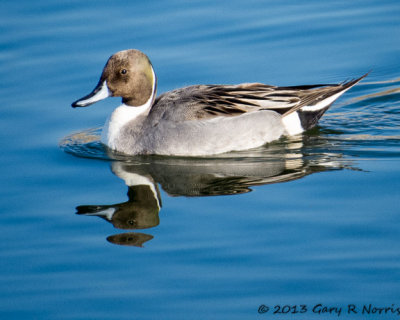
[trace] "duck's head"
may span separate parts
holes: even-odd
[[[105,66],[103,72],[97,85],[91,93],[80,99],[72,103],[72,107],[85,107],[111,96],[114,97],[121,97],[124,104],[130,106],[141,106],[153,100],[156,94],[156,77],[149,58],[143,53],[138,50],[131,49],[118,52],[110,57]]]

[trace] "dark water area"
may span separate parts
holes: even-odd
[[[335,319],[395,319],[399,317],[400,267],[400,68],[400,3],[389,1],[309,1],[301,3],[264,1],[194,2],[79,1],[0,2],[0,136],[1,140],[0,167],[0,319]],[[111,152],[99,142],[101,127],[119,100],[112,98],[88,108],[73,110],[70,103],[92,90],[108,57],[115,52],[129,48],[139,49],[149,56],[158,75],[158,93],[193,84],[259,82],[276,85],[296,85],[320,83],[337,83],[370,72],[369,76],[341,97],[324,116],[317,127],[299,136],[285,138],[256,149],[205,157],[128,156]]]

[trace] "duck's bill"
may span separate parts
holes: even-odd
[[[86,107],[94,103],[104,99],[112,95],[108,87],[106,81],[102,81],[104,82],[100,82],[92,92],[86,96],[72,103],[72,107]]]

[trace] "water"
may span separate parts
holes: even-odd
[[[400,8],[398,1],[309,1],[305,3],[259,1],[199,2],[53,1],[3,1],[0,5],[0,71],[1,86],[0,133],[2,151],[0,155],[1,190],[0,215],[0,314],[2,319],[332,319],[338,314],[319,314],[317,305],[342,308],[340,319],[398,319],[400,284],[399,224],[400,190],[399,106]],[[69,104],[90,91],[96,83],[107,58],[115,51],[136,47],[149,55],[158,76],[158,91],[162,92],[190,84],[257,82],[286,85],[339,82],[372,71],[366,79],[343,96],[322,119],[319,127],[299,137],[287,138],[254,150],[201,158],[159,157],[131,157],[108,153],[98,141],[100,127],[119,99],[110,99],[88,108],[73,110]],[[297,314],[273,314],[275,305],[290,305]],[[372,314],[374,307],[392,307],[387,314]],[[147,185],[129,187],[132,175]],[[261,304],[271,308],[265,315],[257,313]],[[348,312],[348,304],[354,304],[358,313]]]

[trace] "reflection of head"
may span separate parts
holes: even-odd
[[[143,247],[143,243],[144,243],[154,238],[152,237],[154,236],[146,234],[130,232],[132,233],[125,233],[114,235],[107,237],[107,241],[108,241],[114,244],[129,246]]]
[[[129,188],[128,193],[129,200],[123,203],[111,205],[86,205],[77,207],[77,214],[86,215],[93,215],[101,217],[112,223],[116,228],[123,229],[141,229],[150,228],[159,225],[159,218],[158,214],[160,209],[158,200],[155,196],[153,189],[146,185],[137,185]]]
[[[113,215],[112,214],[111,222],[116,228],[123,229],[143,229],[153,227],[159,225],[159,218],[158,214],[160,209],[152,191],[148,185],[140,185],[138,186],[130,187],[128,191],[129,201],[119,205]]]

